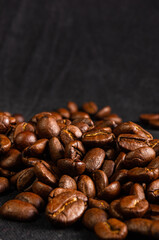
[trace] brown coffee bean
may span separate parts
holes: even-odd
[[[102,222],[106,222],[107,220],[108,215],[107,214],[104,210],[97,208],[93,208],[89,209],[84,213],[82,221],[83,225],[89,229],[93,230],[94,227],[97,223]]]
[[[124,169],[121,169],[117,171],[111,176],[110,180],[111,182],[118,181],[121,183],[123,183],[127,181],[128,177],[128,170]]]
[[[149,123],[150,126],[155,129],[159,129],[159,119],[153,119],[155,120],[150,120]]]
[[[78,111],[71,114],[71,119],[73,120],[81,118],[90,118],[89,114],[85,113],[87,112]]]
[[[147,188],[147,197],[150,202],[158,203],[159,199],[159,179],[158,179],[154,181],[149,184]]]
[[[75,140],[76,141],[72,141],[66,145],[65,150],[65,158],[77,159],[81,160],[82,159],[84,154],[85,154],[85,149],[81,141]]]
[[[49,185],[53,187],[57,184],[58,177],[57,176],[52,170],[52,169],[49,164],[44,161],[40,161],[42,162],[39,162],[35,165],[34,170],[35,173],[39,181],[43,181],[42,182]]]
[[[16,174],[16,172],[5,169],[4,169],[0,167],[0,176],[2,176],[8,178],[9,178]]]
[[[131,187],[132,187],[134,183],[131,181],[129,181],[127,182],[123,184],[122,183],[121,190],[122,194],[127,195],[129,195]]]
[[[60,132],[60,128],[57,123],[53,116],[48,116],[40,118],[40,120],[38,120],[37,125],[37,133],[40,138],[45,138],[49,139],[54,136],[56,137],[58,136]]]
[[[94,148],[89,151],[88,151],[83,160],[83,161],[86,165],[86,169],[88,172],[92,172],[100,168],[102,165],[104,161],[105,155],[105,151],[103,149],[99,148]]]
[[[109,213],[112,218],[116,218],[122,220],[124,220],[124,218],[120,210],[120,200],[122,199],[117,199],[115,200],[114,200],[110,203],[109,208]]]
[[[85,208],[84,202],[76,197],[76,194],[73,192],[64,192],[53,198],[48,204],[45,211],[47,216],[53,224],[64,226],[67,226],[72,224],[75,222],[83,215]]]
[[[100,128],[111,127],[109,128],[114,129],[117,125],[114,121],[110,120],[98,120],[100,121],[96,121],[95,124],[95,128]]]
[[[22,123],[17,124],[14,131],[13,138],[15,139],[18,134],[23,132],[27,132],[25,131],[30,132],[35,132],[35,127],[31,124],[26,122],[22,122]]]
[[[118,181],[114,181],[116,182],[113,182],[103,189],[103,191],[97,196],[101,199],[108,201],[108,202],[113,200],[119,196],[121,187],[119,182]]]
[[[109,106],[105,106],[105,107],[98,111],[96,115],[97,118],[102,119],[107,116],[111,113],[111,107]]]
[[[110,160],[114,160],[115,159],[115,155],[116,155],[115,149],[111,148],[107,150],[106,150],[105,154],[106,152],[106,159]]]
[[[97,208],[105,210],[108,210],[109,209],[109,205],[106,201],[97,199],[89,198],[88,200],[88,204],[89,208]]]
[[[137,135],[142,137],[146,139],[152,140],[153,139],[152,135],[140,126],[137,124],[130,121],[128,122],[126,122],[122,123],[116,127],[113,131],[113,133],[117,136],[119,136],[121,134],[137,134]]]
[[[83,134],[82,141],[85,145],[93,147],[104,147],[108,146],[112,144],[114,140],[114,134],[110,133],[109,134],[106,130],[96,129],[94,130],[92,130],[87,132]]]
[[[71,121],[68,119],[59,119],[61,120],[57,120],[57,124],[59,125],[60,129],[62,129],[70,125],[71,125]]]
[[[114,113],[110,114],[109,116],[104,117],[104,120],[109,121],[114,121],[117,125],[121,123],[122,121],[122,119],[116,114],[112,114]]]
[[[2,134],[6,132],[9,128],[10,124],[10,118],[4,114],[1,114],[0,117],[0,134]]]
[[[116,239],[116,240],[121,239],[121,240],[126,238],[128,232],[126,224],[117,219],[113,218],[111,218],[106,222],[101,222],[96,224],[94,228],[94,230],[97,236],[101,239],[105,240]]]
[[[14,148],[11,149],[6,153],[3,155],[0,161],[0,167],[5,168],[3,169],[14,170],[16,171],[20,169],[22,165],[21,154],[21,152],[16,149],[12,149]]]
[[[0,216],[4,218],[19,221],[29,221],[34,219],[38,214],[38,212],[36,208],[31,204],[23,201],[14,199],[15,200],[10,200],[3,204],[0,209]]]
[[[148,183],[158,178],[159,174],[159,169],[157,168],[146,168],[136,167],[128,171],[128,179],[129,177],[130,181],[139,182],[143,182]]]
[[[159,119],[159,114],[147,113],[149,114],[141,114],[140,116],[140,120],[143,122],[147,123],[151,120],[154,120]]]
[[[77,189],[77,185],[74,179],[72,178],[68,175],[64,175],[60,178],[58,186],[60,187],[58,188],[63,188],[72,189],[76,190]]]
[[[0,177],[0,195],[3,193],[8,191],[10,186],[9,181],[8,179],[4,177]]]
[[[92,102],[87,102],[85,103],[84,103],[82,107],[85,112],[89,114],[94,114],[98,111],[98,107],[97,107],[96,103]]]
[[[95,184],[97,192],[97,196],[98,195],[102,192],[104,188],[108,186],[109,182],[108,184],[108,179],[105,173],[103,173],[105,172],[101,170],[97,170],[93,172],[93,177]]]
[[[31,118],[31,121],[30,121],[31,123],[35,123],[36,124],[40,119],[44,117],[52,116],[52,113],[51,112],[41,112],[35,115]],[[61,116],[60,117],[61,117]],[[61,119],[61,118],[60,119]]]
[[[133,218],[131,219],[126,221],[126,223],[128,230],[130,233],[134,233],[146,236],[150,236],[149,237],[151,236],[151,232],[152,220],[141,218]]]
[[[57,121],[62,120],[62,117],[59,113],[55,112],[51,112],[51,116]]]
[[[33,132],[25,131],[26,132],[22,132],[17,135],[15,139],[15,142],[17,149],[22,150],[29,146],[30,146],[36,142],[37,141],[37,137],[36,136]]]
[[[40,159],[32,157],[29,157],[29,158],[23,154],[25,153],[23,151],[22,158],[22,162],[23,162],[25,166],[30,167],[35,166],[39,161],[40,163]]]
[[[71,101],[69,101],[67,105],[67,107],[69,110],[71,114],[77,112],[78,111],[78,107],[76,103]]]
[[[135,134],[122,134],[118,136],[117,141],[118,145],[121,150],[130,151],[136,150],[137,149],[141,147],[145,147],[148,146],[147,140],[146,139]]]
[[[70,118],[70,112],[65,108],[60,108],[56,111],[64,118]]]
[[[63,173],[74,177],[75,176],[81,175],[85,170],[86,166],[84,162],[77,159],[78,160],[75,160],[66,158],[64,159],[59,159],[57,162],[57,166],[61,171]]]
[[[16,113],[14,114],[12,114],[12,118],[13,116],[16,120],[16,123],[21,123],[25,121],[24,116],[22,114]]]
[[[120,152],[116,159],[115,158],[115,163],[116,167],[115,165],[115,171],[122,169],[124,167],[124,163],[126,155],[124,152]]]
[[[24,149],[24,152],[23,152],[25,156],[35,157],[39,157],[43,154],[44,154],[45,151],[48,143],[48,139],[40,139],[38,140],[32,145]]]
[[[35,181],[32,185],[32,191],[43,198],[43,199],[47,199],[48,197],[48,196],[53,189],[52,187],[46,184],[39,181]]]
[[[146,212],[148,211],[149,205],[148,201],[144,199],[140,200],[138,197],[138,196],[133,195],[129,195],[129,196],[124,197],[121,199],[119,204],[121,213],[127,218],[132,218],[143,217]]]
[[[4,153],[8,151],[9,151],[9,150],[11,146],[11,140],[10,142],[9,138],[2,134],[0,134],[0,154]]]
[[[23,191],[28,190],[28,189],[32,184],[34,181],[36,177],[35,176],[34,169],[32,166],[31,168],[27,168],[21,171],[18,175],[16,182],[17,187],[18,191]]]
[[[83,192],[87,197],[94,198],[96,194],[96,191],[94,183],[90,177],[86,175],[81,175],[79,179],[78,180],[77,186],[79,191]]]
[[[52,160],[56,162],[57,160],[63,158],[64,156],[64,148],[63,146],[57,137],[52,137],[49,141],[49,149],[50,155]]]
[[[130,195],[134,195],[138,197],[138,199],[142,200],[145,199],[145,195],[143,187],[139,184],[138,183],[134,183],[136,184],[133,184],[130,190]]]
[[[147,166],[147,164],[155,158],[156,154],[154,150],[152,148],[148,147],[142,147],[140,148],[139,148],[135,150],[128,153],[125,158],[124,162],[124,166],[127,168],[132,168],[138,166],[138,167],[142,167]]]
[[[76,139],[80,139],[82,137],[82,133],[79,128],[73,125],[70,125],[65,128],[61,130],[60,137],[62,142],[66,145],[70,142],[76,140]]]
[[[14,198],[25,202],[27,202],[31,204],[39,210],[43,208],[44,206],[44,200],[38,195],[34,193],[30,192],[24,192],[20,193]]]
[[[157,157],[150,162],[147,166],[147,167],[151,169],[152,168],[158,168],[159,170],[159,156]]]
[[[149,146],[153,148],[155,150],[156,154],[157,157],[159,154],[159,139],[154,139],[149,141]]]
[[[159,226],[158,228],[159,224],[159,220],[157,221],[153,221],[151,227],[151,236],[156,239],[159,239]]]
[[[102,168],[103,172],[104,171],[108,178],[110,178],[112,175],[114,170],[115,164],[115,162],[111,160],[104,160],[104,161]]]
[[[74,120],[73,119],[72,124],[75,125],[79,123],[83,123],[88,125],[90,130],[91,129],[94,127],[94,123],[92,119],[88,118],[78,118]]]

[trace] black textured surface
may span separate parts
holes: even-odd
[[[80,104],[84,101],[95,100],[101,107],[108,104],[112,106],[113,111],[119,114],[125,120],[137,120],[140,113],[145,112],[157,112],[159,102],[158,98],[159,84],[159,5],[158,0],[106,0],[87,0],[83,1],[73,0],[20,0],[0,0],[0,107],[1,111],[22,112],[28,120],[33,114],[45,110],[51,110],[60,107],[65,107],[68,100],[73,100]],[[55,230],[48,221],[41,218],[33,223],[19,223],[0,220],[0,239],[4,240],[17,239],[31,240],[36,239],[56,239],[97,239],[92,233],[83,228],[80,228],[80,224],[65,230]],[[0,197],[0,203],[4,202],[8,197]],[[158,132],[152,131],[158,138]]]

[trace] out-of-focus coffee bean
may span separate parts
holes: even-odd
[[[145,236],[149,236],[149,237],[151,236],[151,232],[152,220],[148,219],[140,218],[131,218],[133,219],[128,220],[125,222],[127,226],[129,232],[132,233],[139,234]]]
[[[16,113],[14,114],[12,114],[12,118],[13,116],[16,120],[16,123],[21,123],[25,121],[24,116],[22,114]]]
[[[105,117],[107,117],[111,112],[111,107],[109,106],[105,106],[105,107],[98,111],[96,115],[97,118],[102,119]]]
[[[97,107],[96,103],[92,102],[88,102],[84,103],[82,107],[85,112],[92,115],[93,114],[94,114],[98,111],[98,107]]]
[[[0,196],[3,192],[4,193],[8,191],[10,186],[9,181],[8,179],[4,177],[0,177]]]
[[[69,110],[71,114],[77,112],[78,111],[78,107],[76,103],[72,101],[69,101],[67,105],[67,107]]]
[[[60,108],[57,110],[60,115],[64,118],[69,118],[70,117],[70,113],[67,109],[63,108]]]

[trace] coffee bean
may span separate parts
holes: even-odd
[[[9,150],[11,146],[11,140],[10,142],[9,138],[2,134],[0,134],[0,152],[1,154],[6,152],[9,151]]]
[[[22,122],[22,123],[17,124],[14,131],[13,138],[15,139],[18,134],[23,132],[27,132],[25,131],[30,132],[35,132],[35,127],[31,124],[26,122]]]
[[[0,216],[4,218],[19,221],[29,221],[34,219],[38,214],[38,212],[36,208],[31,204],[27,202],[24,202],[20,200],[14,199],[15,200],[10,200],[3,204],[0,208]]]
[[[69,110],[71,114],[77,112],[78,111],[78,107],[76,103],[71,101],[69,101],[67,105],[67,107]]]
[[[89,198],[88,201],[89,208],[97,208],[105,210],[108,210],[109,209],[109,205],[106,201],[97,199]]]
[[[115,166],[115,171],[122,169],[124,166],[125,159],[126,155],[124,152],[120,152],[116,159],[115,158],[115,162],[116,168]]]
[[[81,175],[85,170],[86,166],[84,162],[77,159],[78,160],[74,159],[76,160],[66,158],[64,159],[59,159],[57,162],[57,166],[62,172],[63,173],[74,177],[75,176]]]
[[[112,175],[114,170],[115,164],[115,162],[111,160],[104,160],[104,161],[102,168],[103,172],[104,171],[108,178],[110,178]]]
[[[151,114],[141,114],[140,116],[140,120],[144,122],[145,123],[147,123],[151,120],[155,120],[159,119],[159,114],[153,114],[149,113]]]
[[[96,234],[99,238],[104,240],[117,239],[125,239],[127,235],[128,232],[126,224],[119,220],[115,218],[111,218],[106,222],[101,222],[96,224],[94,228],[94,230]]]
[[[113,182],[103,189],[102,193],[101,191],[100,194],[97,196],[101,199],[108,201],[108,202],[113,200],[119,196],[121,187],[119,182],[118,181],[114,181],[116,182]]]
[[[31,204],[39,210],[41,210],[44,206],[44,200],[38,195],[34,193],[30,192],[24,192],[20,193],[14,198],[25,202],[27,202]]]
[[[109,213],[112,218],[116,218],[122,220],[124,220],[124,218],[120,210],[120,200],[122,199],[117,199],[115,200],[114,200],[110,203],[109,208]]]
[[[3,114],[1,115],[0,116],[0,134],[2,134],[6,132],[9,128],[10,124],[10,118],[4,114]]]
[[[29,146],[30,146],[36,142],[37,141],[37,137],[36,136],[33,132],[25,131],[26,132],[22,132],[17,135],[15,139],[15,142],[17,149],[22,150]]]
[[[3,193],[8,191],[10,186],[8,179],[4,177],[0,177],[0,195]]]
[[[157,157],[159,154],[159,139],[154,139],[149,141],[149,146],[153,148],[155,150],[156,154]]]
[[[59,188],[63,188],[72,189],[76,190],[77,188],[77,186],[75,180],[68,175],[64,175],[60,178],[59,183],[59,185],[58,183]]]
[[[21,152],[16,149],[12,149],[14,148],[10,149],[7,153],[3,155],[0,161],[0,167],[5,168],[3,169],[13,170],[17,171],[18,170],[22,167]]]
[[[137,149],[141,147],[148,146],[147,140],[146,139],[135,134],[120,134],[117,139],[117,142],[120,149],[126,151],[132,151]]]
[[[111,113],[111,107],[109,106],[105,106],[105,107],[98,111],[96,115],[97,118],[102,119],[107,116]]]
[[[131,219],[126,221],[126,224],[129,232],[139,234],[145,236],[149,236],[149,237],[151,236],[151,232],[152,220],[141,218],[133,218]]]
[[[97,195],[101,195],[100,194],[104,188],[108,186],[108,179],[105,173],[103,173],[105,172],[101,170],[97,170],[93,172],[93,177],[95,184],[97,192]]]
[[[70,113],[67,109],[63,108],[60,108],[57,110],[60,115],[64,118],[69,118],[70,117]]]
[[[138,199],[142,200],[145,199],[145,195],[143,187],[139,184],[137,183],[136,183],[133,185],[132,186],[130,190],[130,195],[135,195],[139,198]]]
[[[147,168],[135,167],[128,171],[128,176],[131,181],[138,182],[143,182],[148,183],[158,178],[159,174],[159,169],[157,168]]]
[[[159,224],[159,220],[157,221],[153,221],[151,227],[151,236],[156,239],[159,239],[159,227],[158,229]]]
[[[90,177],[86,175],[81,175],[79,179],[77,184],[78,190],[82,192],[88,197],[94,198],[96,194],[95,186],[94,183]]]
[[[51,159],[56,162],[57,160],[63,158],[64,156],[64,148],[63,146],[57,137],[52,137],[49,141],[49,148]]]
[[[149,201],[154,203],[158,203],[159,199],[159,179],[158,179],[154,181],[149,184],[147,188],[147,197]]]
[[[94,227],[97,223],[102,222],[106,222],[107,220],[108,215],[107,214],[104,210],[97,208],[90,208],[92,209],[88,209],[84,214],[82,221],[83,225],[89,229],[93,230]]]
[[[87,102],[85,103],[84,103],[82,107],[85,112],[89,114],[94,114],[98,111],[98,107],[97,107],[96,103],[92,102]]]
[[[105,155],[105,151],[103,149],[99,148],[94,148],[89,151],[88,151],[83,160],[83,161],[86,165],[86,169],[88,172],[92,172],[100,168],[102,165],[104,161]]]
[[[34,169],[32,166],[31,168],[27,168],[21,171],[18,175],[16,182],[17,187],[18,191],[24,191],[28,189],[30,186],[31,188],[31,186],[34,181],[36,177],[35,176]]]
[[[48,143],[48,139],[40,139],[35,142],[35,143],[28,147],[24,149],[23,153],[25,153],[22,155],[33,157],[39,157],[43,154],[44,154],[45,151]]]
[[[81,141],[75,140],[76,141],[72,141],[66,145],[65,150],[65,158],[77,159],[81,160],[82,159],[84,154],[85,154],[85,149]]]
[[[53,189],[52,187],[46,184],[39,181],[35,181],[32,185],[32,191],[43,198],[43,199],[47,199],[48,196]]]
[[[62,129],[60,135],[61,140],[64,144],[65,145],[69,144],[68,143],[77,139],[80,139],[82,137],[82,133],[79,128],[73,125],[71,125],[67,126],[68,127]]]
[[[24,116],[22,114],[16,113],[14,114],[12,114],[12,118],[13,116],[16,120],[16,123],[21,123],[25,121]]]

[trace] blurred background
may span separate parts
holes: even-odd
[[[0,0],[0,111],[21,112],[28,119],[34,114],[41,111],[47,111],[66,106],[68,100],[76,101],[80,105],[85,101],[96,101],[99,107],[110,105],[113,111],[121,116],[125,120],[137,120],[140,113],[149,112],[159,112],[158,108],[159,100],[158,96],[159,86],[159,2],[155,0],[150,1],[146,0],[135,0],[131,1],[127,0],[89,0],[85,1],[71,0],[46,0],[9,0]]]

